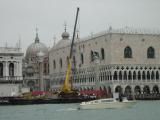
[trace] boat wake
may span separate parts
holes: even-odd
[[[57,112],[66,111],[76,111],[78,109],[76,108],[68,108],[64,109],[60,109],[56,110]]]

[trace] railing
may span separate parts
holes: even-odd
[[[21,76],[4,76],[0,77],[0,83],[13,83],[22,82],[23,81],[23,77]]]

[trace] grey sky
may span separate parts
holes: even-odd
[[[67,23],[67,31],[72,35],[75,17],[76,11],[76,7],[79,6],[80,8],[80,12],[78,26],[80,29],[80,36],[83,37],[89,36],[91,32],[96,33],[105,30],[110,25],[114,28],[121,28],[127,26],[137,28],[160,29],[160,0],[0,0],[0,46],[4,46],[7,41],[9,46],[15,46],[15,45],[21,35],[21,39],[23,50],[25,50],[28,46],[28,45],[34,42],[35,34],[35,30],[36,26],[38,27],[39,31],[38,30],[40,41],[44,43],[49,47],[53,47],[53,36],[56,36],[56,42],[61,39],[61,35],[64,30],[64,25],[65,20]]]

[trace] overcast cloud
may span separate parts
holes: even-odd
[[[137,28],[160,29],[160,13],[159,15],[160,7],[160,0],[0,0],[0,46],[5,46],[6,41],[10,47],[15,45],[21,35],[21,42],[24,52],[28,45],[34,42],[35,34],[35,30],[36,26],[38,27],[39,31],[38,30],[40,41],[44,43],[49,47],[53,47],[53,37],[56,36],[56,42],[61,39],[61,35],[64,30],[64,25],[65,20],[67,23],[67,31],[72,35],[75,18],[76,11],[76,7],[79,6],[80,8],[80,12],[78,26],[80,30],[80,35],[82,38],[88,36],[91,32],[96,33],[105,30],[110,25],[114,28],[121,28],[126,26],[131,27]]]

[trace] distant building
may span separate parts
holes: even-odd
[[[23,67],[23,73],[25,84],[26,86],[31,88],[31,90],[40,90],[40,86],[42,77],[43,77],[44,83],[44,85],[45,89],[49,89],[45,87],[50,85],[47,84],[49,84],[48,69],[48,48],[44,44],[40,42],[38,35],[38,33],[36,33],[36,35],[35,42],[30,45],[29,46],[26,51],[25,60],[24,58]],[[40,64],[41,60],[39,59],[43,59],[42,63],[43,65],[43,75],[40,75]],[[39,57],[38,54],[41,53],[43,54],[42,58]]]
[[[23,81],[22,72],[22,63],[23,53],[21,49],[22,48],[16,47],[18,48],[7,47],[7,46],[5,47],[0,47],[0,96],[7,96],[18,95],[19,89],[18,87],[22,86]]]
[[[73,86],[74,87],[82,91],[85,90],[90,90],[97,89],[101,90],[105,94],[109,94],[115,92],[120,92],[124,94],[137,94],[144,93],[142,94],[148,93],[146,94],[153,93],[159,93],[160,87],[160,35],[156,33],[148,33],[144,31],[130,30],[127,28],[120,30],[115,30],[111,28],[109,30],[98,34],[94,34],[90,37],[82,39],[76,39],[74,49],[72,73],[71,77]],[[69,35],[66,31],[62,34],[62,38],[49,52],[49,67],[51,82],[51,86],[52,90],[58,90],[63,82],[65,78],[65,76],[70,48],[70,44],[71,40],[69,40]],[[93,56],[94,51],[97,51],[99,54],[99,63],[95,64]]]

